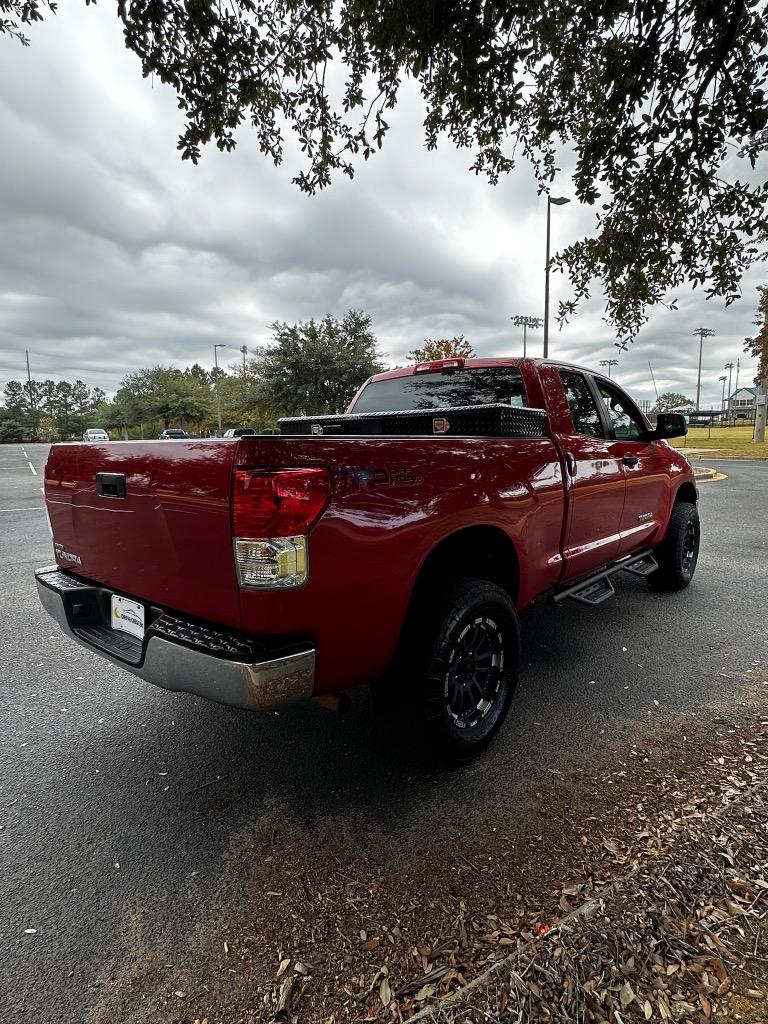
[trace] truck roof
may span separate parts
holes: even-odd
[[[466,358],[462,357],[454,358],[449,357],[441,360],[426,360],[422,363],[400,367],[371,376],[365,384],[383,380],[412,375],[415,373],[416,367],[428,362],[452,364],[456,362],[461,362],[461,368],[486,368],[498,366],[516,367],[525,362],[536,365],[545,363],[577,369],[587,369],[566,361],[539,358],[505,357],[492,358],[470,357]],[[604,375],[598,371],[589,370],[589,372],[601,377]]]

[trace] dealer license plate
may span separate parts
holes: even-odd
[[[141,603],[116,595],[111,596],[111,624],[113,629],[120,630],[142,639],[145,631],[145,609]]]

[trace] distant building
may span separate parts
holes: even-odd
[[[728,404],[728,415],[730,419],[753,419],[755,414],[758,390],[757,387],[740,388],[729,397]]]

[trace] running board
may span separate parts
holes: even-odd
[[[642,577],[647,577],[657,570],[658,566],[650,549],[624,558],[593,574],[555,592],[550,599],[555,603],[559,603],[567,599],[571,599],[583,604],[594,607],[604,602],[614,594],[615,590],[610,578],[618,572],[627,571]]]

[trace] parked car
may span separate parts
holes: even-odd
[[[258,435],[259,432],[254,428],[248,427],[242,427],[238,428],[230,428],[225,431],[223,436],[226,438],[235,438]]]
[[[107,431],[102,428],[87,428],[81,437],[85,441],[90,441],[94,442],[99,441],[109,441],[110,437]]]
[[[312,697],[331,703],[357,684],[373,682],[379,695],[416,729],[418,740],[460,757],[480,749],[500,727],[515,692],[520,654],[519,612],[537,597],[597,607],[614,593],[611,579],[623,570],[646,578],[654,590],[683,590],[694,576],[700,541],[697,491],[691,466],[665,439],[686,433],[680,414],[660,414],[655,428],[616,382],[591,371],[552,361],[455,359],[424,363],[374,376],[359,391],[345,415],[282,419],[280,436],[245,437],[226,447],[205,440],[180,442],[168,456],[141,442],[113,443],[108,449],[53,445],[44,476],[56,563],[36,571],[40,601],[71,638],[145,680],[245,709],[275,709]],[[130,515],[114,516],[116,500]]]
[[[167,428],[160,434],[158,439],[165,440],[183,440],[189,438],[189,434],[184,430],[180,428]]]

